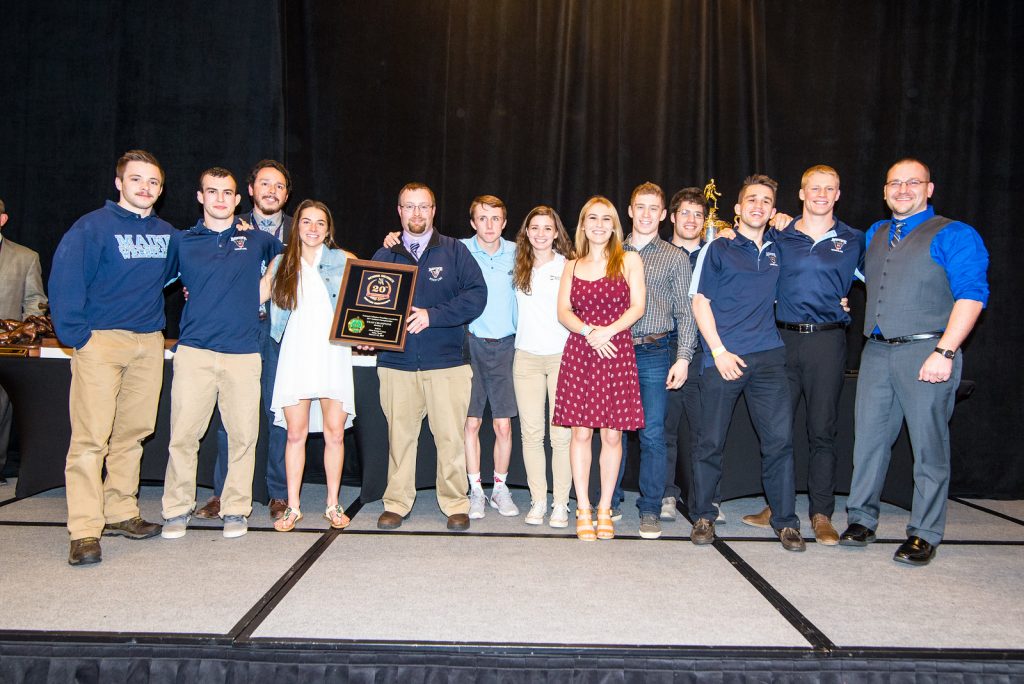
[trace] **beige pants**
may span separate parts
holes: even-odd
[[[228,436],[228,470],[221,498],[221,515],[250,515],[252,507],[252,484],[255,465],[255,448],[259,433],[261,360],[259,354],[229,354],[179,345],[173,361],[174,374],[171,392],[171,431],[162,505],[164,519],[168,519],[189,513],[195,508],[196,481],[199,441],[208,429],[214,406],[218,406],[223,424]]]
[[[570,428],[550,424],[550,410],[545,421],[545,399],[553,410],[559,370],[562,354],[536,355],[518,349],[515,353],[513,368],[513,378],[521,430],[524,461],[532,502],[545,502],[547,497],[546,458],[544,447],[545,425],[549,427],[552,452],[553,502],[556,506],[568,504],[572,478],[569,458]]]
[[[388,422],[389,452],[388,483],[383,498],[384,510],[404,515],[412,509],[416,495],[415,482],[417,445],[423,418],[427,416],[437,453],[436,488],[438,505],[446,516],[469,512],[464,436],[464,427],[467,415],[472,381],[472,372],[469,364],[451,368],[423,371],[404,371],[386,368],[378,368],[381,405]]]
[[[69,405],[72,434],[65,468],[69,531],[72,540],[101,536],[105,522],[115,523],[139,516],[137,497],[142,449],[141,441],[154,431],[163,373],[163,335],[159,332],[141,334],[123,330],[96,330],[83,348],[75,351],[71,363],[72,376]],[[101,478],[104,463],[107,470],[106,479]]]

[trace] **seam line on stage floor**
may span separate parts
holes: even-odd
[[[335,529],[329,529],[313,544],[240,620],[228,633],[233,642],[247,641],[266,618],[343,531]],[[353,520],[363,506],[358,497],[346,513]]]
[[[978,504],[956,497],[949,497],[950,500],[969,507],[989,514],[1008,521],[1024,526],[1024,520],[1011,516]]]
[[[829,639],[825,633],[816,626],[751,566],[733,549],[720,539],[716,539],[713,543],[714,548],[783,616],[816,650],[832,651],[836,649],[836,645]]]

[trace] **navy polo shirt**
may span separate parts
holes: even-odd
[[[691,286],[690,295],[700,293],[710,300],[718,334],[727,350],[738,355],[769,350],[782,347],[783,343],[775,324],[774,304],[780,273],[780,261],[774,243],[766,238],[759,251],[757,244],[738,233],[733,240],[719,239],[713,240],[701,249]],[[705,352],[705,367],[715,365],[707,343],[703,338],[701,342]]]
[[[769,230],[764,238],[773,241],[782,266],[778,287],[776,320],[792,323],[850,323],[851,317],[841,307],[839,302],[849,291],[856,270],[864,268],[865,234],[836,219],[832,229],[816,240],[796,229],[797,219],[793,219],[784,231]]]
[[[231,228],[218,233],[207,228],[202,220],[182,234],[179,250],[180,277],[189,294],[181,319],[179,344],[224,353],[257,353],[259,349],[259,281],[273,257],[282,251],[281,243],[271,235],[259,230],[237,231],[238,218]]]

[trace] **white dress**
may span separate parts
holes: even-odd
[[[311,266],[302,260],[295,310],[291,312],[283,335],[272,400],[275,426],[287,427],[282,407],[297,405],[300,399],[311,399],[309,419],[309,433],[323,432],[323,416],[318,398],[338,399],[347,415],[346,429],[352,426],[355,410],[351,349],[347,346],[330,342],[329,337],[333,323],[334,311],[327,289],[318,271],[322,251],[318,250],[315,263]]]

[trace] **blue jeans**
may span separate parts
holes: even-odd
[[[284,454],[287,435],[287,429],[274,425],[274,415],[271,406],[280,350],[280,344],[274,341],[270,334],[270,323],[268,318],[260,327],[260,352],[262,361],[261,384],[262,401],[268,434],[266,466],[266,481],[269,498],[274,499],[287,499],[287,487]],[[228,436],[222,424],[217,433],[218,453],[214,469],[214,495],[221,496],[227,472]]]
[[[664,436],[665,415],[668,398],[668,391],[665,386],[667,375],[672,364],[669,341],[666,337],[652,343],[635,346],[641,398],[646,426],[638,431],[640,441],[639,498],[637,504],[640,513],[660,513],[662,499],[665,491],[666,447]],[[623,433],[623,455],[618,479],[612,501],[613,508],[619,508],[623,500],[622,481],[625,468],[627,436]]]

